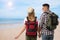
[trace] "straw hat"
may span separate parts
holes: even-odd
[[[30,13],[34,11],[35,10],[31,7],[28,8],[28,13]]]

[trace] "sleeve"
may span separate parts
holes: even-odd
[[[47,23],[46,22],[46,17],[45,13],[44,13],[40,16],[39,27],[43,27],[43,24]]]
[[[24,25],[27,20],[27,18],[24,19]]]
[[[49,24],[49,19],[48,15],[43,16],[45,17],[45,19],[44,23],[47,27]]]

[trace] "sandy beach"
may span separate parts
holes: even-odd
[[[0,40],[25,40],[25,32],[22,33],[22,35],[18,39],[14,39],[16,35],[17,36],[19,33],[22,27],[21,26],[23,26],[23,25],[21,25],[20,23],[16,23],[16,24],[0,24],[0,27],[3,27],[4,26],[4,27],[8,27],[8,28],[0,28]],[[55,31],[55,34],[54,34],[54,40],[59,40],[60,39],[60,23]],[[41,38],[38,38],[37,40],[41,40]],[[9,27],[11,27],[9,28]],[[14,26],[15,26],[15,27]]]

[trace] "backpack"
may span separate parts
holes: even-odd
[[[57,25],[59,24],[58,21],[58,16],[54,13],[50,14],[46,12],[45,12],[47,15],[48,19],[48,23],[46,27],[46,28],[51,31],[55,29],[56,29]]]
[[[36,20],[37,18],[36,16],[34,21],[30,21],[27,16],[27,21],[25,22],[26,28],[26,35],[32,36],[36,36],[37,35],[37,31],[38,23]]]

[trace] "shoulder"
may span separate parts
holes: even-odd
[[[24,24],[27,20],[27,16],[24,20]]]
[[[27,21],[27,17],[23,20],[26,21]]]
[[[59,18],[57,14],[53,12],[54,15],[58,18]]]

